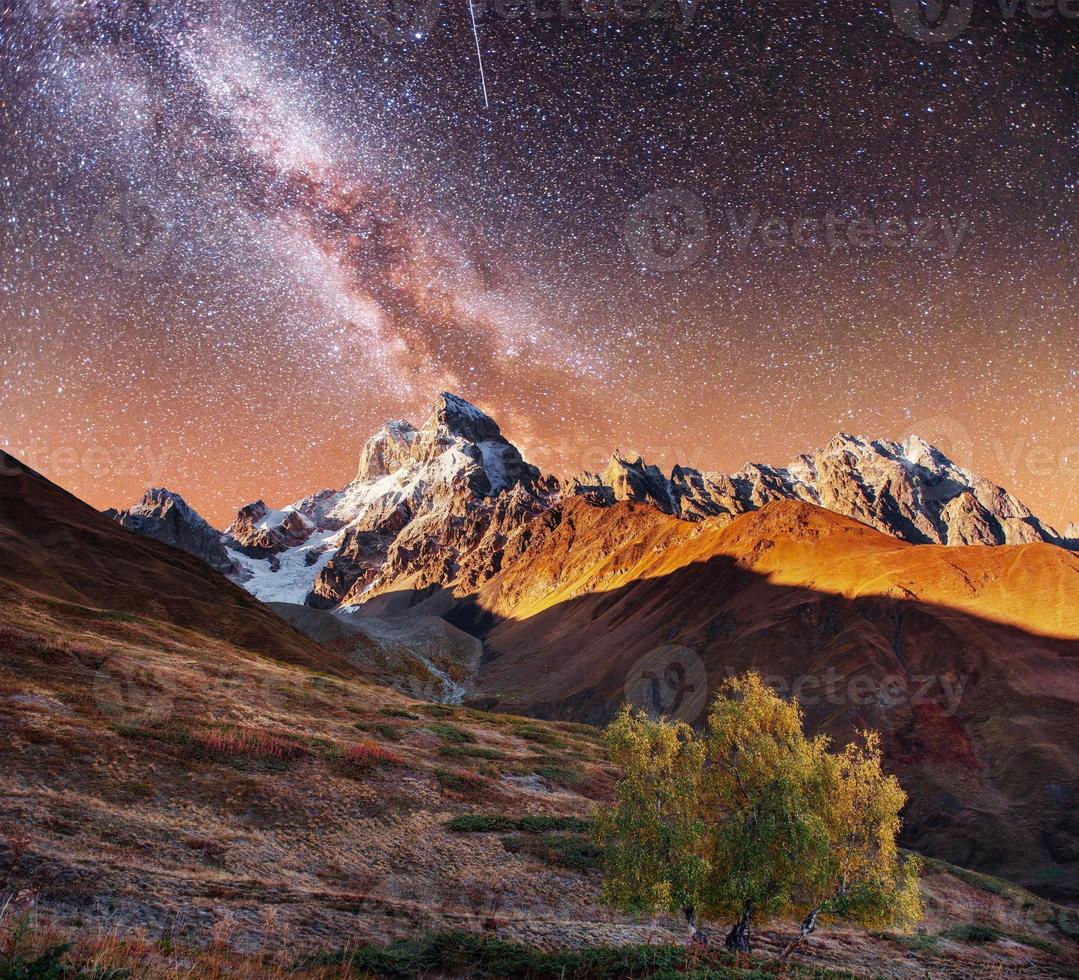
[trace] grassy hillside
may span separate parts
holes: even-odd
[[[143,976],[264,976],[280,970],[303,976],[458,975],[478,935],[511,946],[485,945],[477,955],[490,976],[611,976],[619,959],[591,947],[678,946],[685,938],[681,923],[615,916],[599,906],[600,858],[586,833],[591,808],[610,794],[613,780],[595,729],[414,701],[385,688],[273,659],[167,623],[12,593],[0,608],[0,722],[10,741],[0,760],[0,868],[4,876],[6,954],[13,963],[12,935],[27,911],[32,927],[18,946],[24,953],[70,936],[76,944],[70,956],[130,967]],[[873,976],[884,962],[897,975],[969,976],[972,970],[1021,969],[1026,976],[1056,976],[1075,962],[1073,915],[1014,886],[933,864],[924,884],[929,912],[920,934],[897,936],[831,930],[813,938],[800,955],[802,966]],[[776,922],[758,938],[762,963],[781,949],[792,926]],[[685,951],[679,947],[637,974],[643,977],[686,968]],[[532,973],[514,973],[521,957]],[[419,939],[448,932],[457,939]]]

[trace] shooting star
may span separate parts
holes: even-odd
[[[483,93],[485,109],[489,108],[488,93],[487,93],[484,70],[476,20],[474,12],[473,0],[469,0],[469,7],[479,69],[481,85]]]

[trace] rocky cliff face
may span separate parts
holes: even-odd
[[[800,456],[784,469],[752,463],[730,476],[676,466],[668,480],[636,455],[615,454],[602,478],[587,473],[573,481],[570,489],[597,504],[625,500],[647,503],[669,514],[695,521],[713,518],[727,519],[782,499],[802,500],[850,517],[912,543],[963,544],[1017,544],[1041,541],[1064,545],[1068,539],[1040,521],[1029,509],[1004,489],[956,465],[937,449],[915,435],[900,443],[839,434],[822,450]]]
[[[341,490],[324,490],[276,512],[260,501],[242,508],[223,538],[240,570],[237,578],[262,600],[309,604],[324,609],[354,605],[397,590],[414,594],[456,582],[480,583],[498,570],[507,547],[520,540],[530,519],[548,510],[558,482],[540,479],[540,474],[501,433],[496,421],[458,396],[444,392],[421,427],[401,420],[386,423],[360,450],[356,478]]]
[[[162,488],[149,489],[139,503],[125,510],[108,509],[105,515],[130,530],[194,554],[222,573],[233,574],[237,569],[222,543],[219,533],[193,510],[179,495]]]
[[[669,477],[634,452],[615,451],[603,473],[584,473],[565,481],[542,476],[502,434],[495,420],[459,397],[444,392],[421,426],[400,419],[386,424],[361,447],[355,479],[344,488],[322,490],[277,511],[260,500],[243,507],[223,535],[218,535],[175,495],[153,490],[137,508],[112,514],[124,524],[200,555],[264,600],[307,604],[319,608],[352,607],[379,597],[381,605],[408,603],[448,586],[458,596],[474,591],[531,543],[560,524],[565,503],[578,498],[600,508],[629,500],[688,522],[722,524],[776,501],[797,500],[826,508],[908,542],[955,545],[1047,542],[1075,548],[1079,543],[1075,527],[1059,535],[1004,489],[958,466],[916,435],[897,443],[840,434],[819,451],[802,455],[784,468],[752,463],[730,476],[676,465]]]

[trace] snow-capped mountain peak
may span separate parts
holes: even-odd
[[[956,465],[941,450],[915,434],[898,443],[840,432],[820,450],[799,456],[783,469],[751,462],[730,476],[675,465],[668,480],[636,454],[616,454],[604,475],[584,474],[571,483],[571,491],[602,503],[625,499],[646,502],[687,520],[728,519],[778,499],[799,499],[857,519],[887,533],[917,543],[966,544],[1028,543],[1038,541],[1065,544],[1065,538],[1033,516],[1029,509],[1004,489]]]
[[[275,511],[260,500],[241,509],[224,537],[248,587],[261,599],[335,606],[357,588],[372,590],[383,566],[416,565],[415,552],[432,551],[421,539],[452,538],[461,524],[476,520],[491,509],[487,502],[518,486],[531,487],[540,472],[525,462],[516,447],[503,437],[496,422],[469,402],[450,393],[443,393],[420,428],[405,420],[388,421],[361,447],[355,480],[339,490],[323,491]]]
[[[220,536],[174,493],[152,489],[136,507],[112,515],[124,525],[200,554],[262,599],[329,607],[350,606],[390,592],[410,593],[451,584],[478,587],[538,530],[556,524],[563,499],[580,495],[599,507],[634,500],[688,521],[726,521],[777,500],[798,499],[849,516],[896,537],[915,543],[997,544],[1045,541],[1072,547],[1079,533],[1058,534],[1003,488],[954,464],[943,452],[915,434],[895,443],[840,432],[819,450],[801,455],[784,468],[751,462],[730,475],[675,465],[668,477],[636,452],[616,450],[602,473],[584,473],[564,483],[540,476],[488,415],[458,396],[443,392],[420,427],[402,419],[387,422],[361,446],[355,480],[340,489],[321,490],[276,510],[260,499],[243,507]]]

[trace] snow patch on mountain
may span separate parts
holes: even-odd
[[[480,410],[457,396],[444,392],[420,429],[403,420],[388,422],[365,443],[360,453],[356,479],[339,491],[324,491],[280,509],[268,509],[261,501],[242,509],[226,534],[233,537],[229,553],[242,569],[237,579],[256,596],[267,601],[333,603],[356,583],[360,596],[375,588],[379,565],[392,553],[398,562],[430,548],[423,539],[439,540],[440,529],[464,518],[488,499],[539,476],[539,471],[525,463],[517,449],[501,436],[498,425]],[[445,565],[452,557],[431,555],[431,560]]]
[[[206,557],[260,599],[330,608],[368,602],[371,597],[393,592],[409,595],[456,583],[475,588],[528,543],[532,519],[557,512],[560,498],[580,495],[600,507],[630,499],[689,521],[726,521],[775,501],[797,499],[852,517],[888,534],[916,543],[995,544],[1045,541],[1076,548],[1079,531],[1072,526],[1062,535],[1037,519],[1023,503],[999,486],[956,465],[943,452],[915,434],[895,443],[840,432],[821,449],[799,456],[783,468],[750,462],[731,475],[675,465],[669,477],[637,453],[616,451],[603,473],[584,473],[562,484],[531,467],[488,415],[457,396],[444,392],[420,428],[403,419],[387,422],[361,447],[355,480],[340,489],[324,489],[278,509],[257,501],[244,507],[222,535],[213,530],[176,495],[157,489],[128,512],[109,512],[127,526]]]
[[[228,549],[229,555],[241,570],[236,578],[250,593],[262,602],[283,602],[303,604],[317,575],[335,555],[341,531],[325,531],[314,535],[302,545],[288,549],[270,559],[255,559],[237,550]],[[312,563],[308,558],[312,555],[316,557]]]

